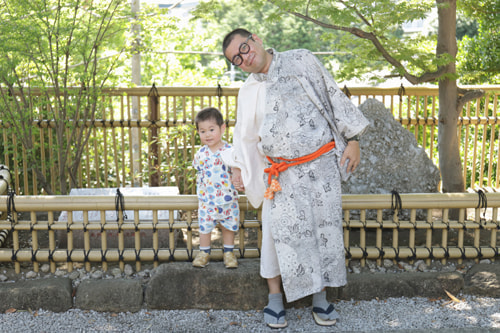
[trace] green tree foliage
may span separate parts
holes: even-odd
[[[433,1],[378,1],[375,6],[373,1],[356,1],[355,6],[345,1],[273,1],[251,0],[245,2],[212,0],[200,3],[195,13],[196,17],[215,22],[209,25],[209,29],[219,35],[220,40],[224,34],[237,27],[244,27],[259,35],[266,44],[280,50],[296,48],[306,48],[314,52],[329,51],[336,55],[322,59],[327,67],[333,68],[336,79],[340,81],[364,76],[377,81],[384,80],[375,73],[388,69],[388,62],[394,66],[392,74],[403,75],[405,66],[417,76],[429,72],[435,71],[439,63],[434,54],[435,37],[430,40],[421,36],[412,38],[408,43],[401,43],[402,23],[424,18],[433,6]],[[357,38],[359,34],[363,34],[364,38]],[[372,44],[376,40],[377,46]]]
[[[477,24],[477,34],[466,34],[460,41],[460,50],[457,57],[457,64],[459,73],[461,73],[461,82],[471,84],[479,84],[483,83],[496,84],[500,84],[500,2],[492,0],[458,0],[459,10],[470,20],[474,19]]]
[[[0,5],[0,16],[2,23],[0,27],[0,118],[11,124],[15,136],[22,143],[29,165],[35,172],[46,193],[54,193],[42,166],[45,161],[41,161],[40,156],[42,150],[54,150],[57,157],[52,161],[57,167],[61,193],[66,194],[69,190],[66,182],[70,181],[70,188],[76,184],[76,173],[79,167],[84,148],[92,132],[84,129],[81,120],[94,120],[99,115],[100,91],[113,72],[123,48],[128,25],[127,1],[123,0],[97,1],[74,1],[64,2],[53,0],[3,0]],[[32,123],[39,119],[50,119],[54,127],[56,142],[49,146],[39,146]],[[18,147],[6,147],[13,150]]]

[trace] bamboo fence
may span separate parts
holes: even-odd
[[[47,195],[39,184],[33,165],[28,162],[26,149],[12,124],[0,120],[0,134],[3,144],[0,150],[1,162],[10,170],[11,194],[0,197],[0,231],[9,231],[10,248],[0,247],[0,261],[13,263],[17,271],[27,265],[38,271],[41,264],[48,263],[53,273],[60,264],[72,270],[71,263],[80,262],[89,270],[94,262],[107,269],[109,263],[118,263],[123,270],[125,262],[134,262],[139,271],[141,264],[191,260],[196,253],[198,230],[196,215],[197,203],[194,185],[195,174],[190,166],[194,153],[199,146],[193,122],[196,111],[208,106],[219,107],[228,123],[225,140],[230,141],[235,122],[238,88],[148,88],[106,89],[94,120],[79,120],[74,122],[80,130],[91,133],[76,178],[77,188],[116,188],[132,186],[177,186],[182,194],[174,196],[128,196],[124,198],[127,209],[134,211],[132,220],[125,218],[112,196],[81,196]],[[385,258],[393,261],[440,260],[444,263],[450,260],[481,259],[498,257],[500,193],[495,192],[499,186],[500,120],[498,116],[500,87],[482,87],[486,95],[466,104],[457,125],[464,167],[464,178],[472,193],[446,194],[401,194],[399,203],[392,195],[343,195],[346,264],[351,260],[376,260],[380,266]],[[343,88],[355,103],[361,104],[368,98],[376,98],[385,104],[401,124],[414,134],[431,159],[437,162],[438,88]],[[46,176],[55,194],[60,192],[54,119],[48,118],[47,110],[35,109],[36,113],[30,126],[37,166]],[[236,241],[238,256],[242,258],[260,257],[261,223],[260,210],[253,209],[242,195],[240,199],[241,222]],[[99,221],[89,220],[90,211],[101,212]],[[152,219],[140,219],[139,211],[151,211]],[[214,260],[222,259],[222,250],[216,248],[212,254]],[[138,105],[138,119],[131,119],[132,105]],[[72,212],[82,212],[83,221],[74,221]],[[159,210],[169,210],[169,219],[159,218]],[[33,90],[32,103],[42,98],[39,92]],[[115,210],[117,219],[108,219],[105,214]],[[62,212],[67,212],[67,221],[59,221]],[[450,212],[457,210],[458,218],[450,219]],[[134,145],[138,147],[139,155],[133,151]],[[133,131],[140,132],[134,139]]]
[[[121,208],[116,206],[116,198],[112,196],[15,196],[15,208],[18,213],[0,222],[0,229],[10,230],[12,237],[12,248],[0,248],[0,262],[13,262],[18,273],[27,264],[37,272],[43,263],[49,264],[53,273],[59,265],[65,265],[69,271],[73,270],[71,263],[82,262],[87,270],[91,270],[92,263],[101,265],[106,271],[109,263],[118,263],[122,271],[126,262],[134,263],[139,271],[142,263],[153,263],[155,267],[161,262],[191,260],[196,253],[196,243],[198,236],[198,224],[193,212],[198,208],[196,195],[146,196],[131,196],[123,198],[126,209],[134,211],[134,216],[126,219]],[[498,219],[498,208],[500,204],[500,193],[480,191],[475,193],[434,194],[400,194],[396,205],[394,195],[343,195],[344,219],[343,223],[346,264],[351,260],[360,260],[363,266],[367,259],[376,260],[380,266],[385,258],[394,261],[440,260],[444,263],[450,260],[461,262],[465,259],[496,259],[500,248],[498,233],[500,226]],[[261,234],[260,211],[255,211],[243,195],[240,199],[241,220],[235,243],[237,256],[241,258],[255,258],[260,256]],[[0,212],[9,210],[7,196],[0,196]],[[211,258],[219,261],[222,257],[222,248],[215,246]],[[144,220],[139,218],[139,211],[152,211],[152,220]],[[99,221],[89,221],[89,211],[101,212]],[[83,211],[83,220],[78,222],[73,220],[71,212]],[[459,209],[458,220],[450,220],[449,215],[450,209]],[[119,239],[115,246],[107,246],[111,232]],[[61,209],[68,210],[67,221],[58,221]],[[166,209],[170,211],[167,219],[160,219],[158,212]],[[106,218],[106,211],[116,212],[117,219]],[[417,218],[419,209],[425,209],[425,218]],[[168,245],[160,247],[161,237],[168,239]],[[47,219],[38,218],[38,212],[47,212]],[[376,219],[367,219],[369,211],[375,212]],[[180,231],[184,242],[176,241]],[[30,241],[21,243],[24,234]],[[147,240],[143,235],[146,231],[150,233]],[[403,210],[409,218],[401,218]],[[84,241],[77,246],[76,238]],[[65,246],[61,246],[61,239],[66,240]],[[133,241],[127,244],[127,237]]]
[[[182,194],[194,194],[194,170],[189,165],[199,144],[193,122],[196,112],[207,106],[218,107],[223,113],[228,124],[224,139],[230,142],[235,122],[238,88],[181,87],[105,89],[100,105],[94,120],[78,120],[73,125],[91,134],[88,143],[84,145],[81,163],[76,176],[77,188],[105,188],[127,186],[178,186]],[[500,86],[469,87],[480,88],[487,92],[484,96],[466,104],[457,125],[463,164],[464,177],[467,187],[499,187],[500,128],[499,107]],[[61,193],[59,173],[58,148],[55,133],[56,121],[42,108],[35,108],[30,130],[34,148],[30,150],[37,157],[34,162],[28,162],[27,151],[13,125],[0,119],[0,136],[3,142],[0,152],[4,164],[13,172],[12,184],[17,194],[30,195],[46,194],[37,178],[34,166],[47,176],[53,194]],[[343,88],[355,103],[361,104],[368,98],[376,98],[386,105],[401,124],[414,134],[416,139],[433,161],[438,165],[437,145],[438,111],[438,89],[422,87],[394,88]],[[138,104],[138,119],[132,119],[132,104]],[[33,103],[42,98],[40,91],[32,90]],[[71,130],[68,126],[66,136],[69,137]],[[69,178],[61,180],[69,185]],[[139,103],[132,102],[135,97]],[[69,164],[73,155],[69,155]]]

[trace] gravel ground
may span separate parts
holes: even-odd
[[[55,313],[41,310],[37,311],[22,311],[0,314],[0,331],[12,333],[19,332],[174,332],[344,332],[393,332],[398,331],[417,332],[487,332],[500,331],[500,299],[459,295],[455,301],[445,299],[409,298],[394,298],[385,300],[359,301],[338,301],[336,307],[341,316],[341,321],[334,327],[327,328],[316,325],[312,318],[311,307],[287,310],[287,318],[289,325],[286,329],[274,330],[267,328],[263,322],[263,315],[261,311],[225,311],[177,310],[171,311],[161,310],[151,311],[145,310],[135,313],[104,313],[92,311],[72,310],[62,313]]]

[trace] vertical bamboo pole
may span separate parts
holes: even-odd
[[[366,253],[366,211],[362,209],[360,211],[360,220],[363,224],[364,227],[360,229],[360,247],[363,253]],[[365,267],[366,263],[366,259],[364,255],[363,256],[361,260],[360,259],[361,267]]]
[[[48,211],[48,226],[49,232],[48,230],[49,242],[49,254],[52,254],[55,250],[56,249],[55,234],[54,230],[52,230],[52,226],[54,225],[54,212],[52,211]],[[56,265],[55,262],[51,256],[52,255],[49,255],[49,261],[50,269],[51,273],[55,273],[56,269]]]
[[[186,232],[187,242],[187,250],[189,259],[191,257],[192,257],[193,252],[192,243],[193,239],[192,224],[193,224],[192,217],[192,213],[190,210],[186,215],[187,225],[188,227]]]
[[[427,223],[432,227],[426,230],[426,245],[427,249],[432,249],[432,242],[433,230],[432,225],[433,227],[432,215],[432,211],[431,209],[427,209]],[[426,264],[429,265],[431,264],[431,260],[430,257],[426,259]]]
[[[491,228],[490,242],[490,246],[494,249],[496,249],[497,245],[497,233],[498,227],[497,228],[493,227],[494,228]],[[494,207],[492,210],[492,222],[498,226],[498,211],[498,207]],[[493,257],[492,259],[493,263],[496,259],[496,257]]]
[[[126,182],[126,173],[125,171],[127,163],[125,151],[126,144],[125,135],[125,127],[123,123],[122,124],[121,128],[120,126],[121,138],[121,145],[120,143],[121,150],[121,154],[122,158],[120,162],[121,162],[121,178],[122,176],[121,182],[118,183],[117,186],[121,186],[121,185],[125,186]],[[125,108],[124,95],[120,96],[120,118],[124,123],[125,117]],[[118,174],[117,175],[117,179],[120,179],[119,174],[119,169],[117,169]],[[131,159],[130,155],[128,159]]]
[[[84,251],[85,255],[88,255],[90,250],[90,237],[88,229],[87,229],[89,221],[88,218],[88,211],[83,211],[83,224],[84,226],[83,231],[84,247]],[[91,271],[91,265],[89,261],[88,260],[84,260],[85,266],[86,271],[89,272]]]
[[[485,106],[486,108],[484,116],[486,118],[486,122],[483,125],[483,132],[481,146],[481,155],[480,172],[478,182],[478,183],[481,188],[484,184],[484,170],[486,162],[485,163],[486,151],[486,146],[488,130],[488,114],[487,110],[488,104],[488,95],[486,95]],[[480,122],[478,122],[478,127],[480,126]],[[478,98],[478,107],[479,105],[479,100]],[[482,118],[478,117],[478,120]],[[479,109],[478,112],[479,114]]]
[[[416,232],[415,228],[411,228],[409,231],[409,246],[413,253],[416,253],[415,236]],[[410,213],[410,220],[411,224],[415,225],[416,223],[416,210],[412,209]],[[413,264],[414,260],[410,260],[409,263],[412,264]]]
[[[73,211],[68,211],[67,220],[67,247],[68,257],[72,255],[71,254],[73,250],[73,232],[71,229],[73,222]],[[67,270],[69,273],[73,271],[73,265],[72,261],[68,261],[67,264]]]
[[[151,187],[160,186],[160,170],[159,155],[158,132],[158,128],[155,124],[159,119],[159,104],[158,91],[153,83],[153,86],[148,94],[148,109],[149,119],[153,124],[149,129],[148,137],[149,137],[148,153],[149,161],[149,174],[150,172],[149,182]]]
[[[460,252],[465,253],[464,242],[464,228],[460,228],[458,231],[458,236],[457,247],[462,251]],[[459,221],[457,221],[465,226],[464,215],[464,209],[459,209]],[[464,259],[460,258],[457,260],[458,264],[462,264]]]
[[[399,219],[397,213],[397,209],[395,209],[393,216],[393,223],[395,223],[398,227],[393,229],[392,241],[392,245],[393,249],[398,250],[399,248]],[[394,263],[397,263],[396,260],[393,260]]]
[[[470,102],[467,103],[466,112],[466,116],[462,118],[462,123],[464,123],[465,129],[465,138],[462,140],[463,144],[462,148],[463,154],[463,176],[466,181],[467,177],[467,172],[468,154],[469,150],[470,128],[471,121],[470,112]],[[459,131],[459,134],[461,134],[461,131]],[[472,182],[471,185],[473,184]]]
[[[154,252],[158,254],[159,248],[158,226],[158,211],[154,209],[153,214],[153,224],[152,245]],[[169,249],[173,250],[172,249],[173,245],[172,239],[173,241],[173,237],[170,237],[170,229],[169,231]],[[173,221],[173,216],[174,212],[170,210],[169,213],[169,224],[174,222]],[[154,260],[153,264],[155,268],[158,267],[159,263],[158,260]]]
[[[448,242],[448,229],[443,229],[442,232],[442,236],[441,245],[445,251],[445,253],[449,251]],[[442,220],[443,218],[443,223],[449,225],[449,209],[444,209],[443,211],[443,215]],[[441,262],[444,266],[447,262],[446,256],[443,256],[443,258]]]
[[[383,225],[382,212],[381,210],[377,210],[377,221],[381,227],[376,229],[376,247],[382,251],[383,251],[382,238],[382,229]],[[379,257],[377,260],[377,265],[380,266],[382,265],[382,258]]]
[[[94,162],[95,178],[95,183],[97,188],[101,188],[101,180],[100,178],[102,169],[99,164],[100,159],[97,140],[93,140],[94,144]],[[93,125],[92,128],[93,138],[97,138],[96,129],[95,125]]]
[[[36,212],[32,211],[31,210],[30,215],[31,232],[32,244],[32,250],[35,254],[39,249],[38,237],[38,233],[36,229],[34,227],[37,223],[37,221]],[[39,264],[35,257],[32,263],[34,272],[39,272]]]
[[[100,212],[101,233],[101,248],[103,257],[104,257],[102,261],[102,267],[104,271],[108,271],[108,265],[107,260],[105,260],[106,256],[106,253],[108,249],[107,242],[107,230],[105,229],[106,219],[106,211],[102,210]]]
[[[124,248],[124,232],[122,228],[124,223],[124,211],[120,209],[119,211],[118,228],[118,235],[117,233],[118,241],[118,248],[119,254],[122,258],[119,259],[119,267],[122,272],[124,271],[124,262],[123,258]]]
[[[346,250],[350,251],[350,211],[348,210],[344,210],[344,221],[346,225],[344,229],[343,227],[344,235],[344,246]],[[345,261],[345,265],[348,266],[349,262],[350,259],[346,257]]]
[[[140,224],[139,217],[139,210],[134,210],[134,219],[135,231],[134,235],[135,239],[134,245],[135,243],[135,249],[136,253],[140,253],[141,249],[141,231],[139,225]],[[141,261],[136,259],[136,271],[140,271],[141,269]]]

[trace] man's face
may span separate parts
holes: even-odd
[[[272,58],[263,47],[261,39],[255,35],[250,38],[247,36],[235,35],[233,39],[226,49],[225,56],[231,61],[238,55],[243,61],[239,66],[243,71],[251,73],[267,73]],[[240,53],[241,50],[248,51],[247,53]],[[246,50],[244,43],[245,43],[249,46]]]

